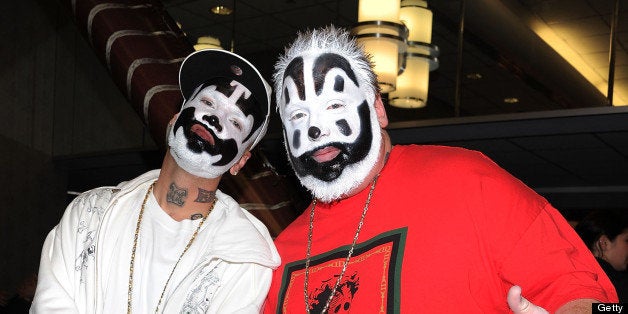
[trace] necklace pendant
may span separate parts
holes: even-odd
[[[353,253],[367,212],[379,175],[378,173],[374,178],[369,191],[353,240],[346,258],[345,258],[342,269],[324,306],[320,313],[326,313],[341,281],[346,271],[350,259]],[[310,260],[311,249],[314,225],[314,215],[317,201],[315,198],[312,203],[312,207],[310,211],[309,227],[307,243],[304,284],[304,297],[306,313],[310,314],[310,308],[308,292]]]

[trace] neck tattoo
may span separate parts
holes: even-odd
[[[350,248],[347,257],[346,257],[340,274],[337,279],[321,313],[326,313],[326,312],[347,268],[349,261],[352,255],[368,209],[379,175],[379,174],[374,177],[364,206],[363,211]],[[304,296],[306,313],[310,313],[310,307],[308,293],[308,285],[309,273],[310,257],[314,224],[314,214],[317,201],[314,199],[310,213],[308,238],[306,254],[305,276],[304,281]]]
[[[140,228],[146,204],[150,194],[155,186],[155,182],[153,182],[148,189],[145,195],[139,214],[136,226],[133,245],[131,254],[131,258],[129,272],[128,294],[127,307],[127,314],[131,314],[132,310],[132,299],[133,283],[134,265],[137,246],[140,232]],[[214,207],[216,202],[216,198],[214,198],[206,214],[199,223],[197,227],[172,269],[165,283],[154,313],[158,313],[161,304],[167,287],[179,263],[194,241],[198,234],[202,226]],[[171,188],[175,185],[171,184]]]
[[[195,198],[195,202],[204,203],[208,203],[212,202],[215,198],[216,191],[211,191],[200,188],[198,188],[198,195],[196,199]]]
[[[187,189],[178,187],[174,182],[170,184],[166,197],[167,202],[174,204],[180,207],[184,205],[188,193]]]
[[[185,205],[186,199],[189,191],[185,188],[178,187],[174,182],[170,184],[169,189],[166,195],[166,202],[182,207]],[[193,202],[202,203],[210,203],[214,201],[216,197],[216,191],[212,191],[198,188],[198,193],[197,197]],[[202,213],[195,213],[190,216],[190,220],[196,220],[204,217]]]
[[[202,188],[198,188],[198,195],[196,199],[195,198],[195,202],[202,203],[208,203],[213,202],[216,198],[216,191],[212,191],[203,189]],[[204,217],[202,213],[195,213],[190,216],[191,221],[192,220],[196,220]]]

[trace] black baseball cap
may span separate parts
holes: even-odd
[[[265,134],[267,129],[270,111],[272,88],[253,65],[245,59],[238,55],[229,51],[218,49],[204,49],[192,53],[186,57],[181,66],[179,72],[179,83],[182,95],[186,101],[190,99],[197,88],[208,81],[215,78],[225,78],[237,81],[250,90],[253,97],[261,106],[262,112],[265,112],[265,118],[260,128],[262,131],[254,141],[251,148],[257,144]]]

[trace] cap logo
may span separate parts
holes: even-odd
[[[231,68],[232,73],[238,76],[241,76],[243,73],[242,69],[239,67],[235,65],[231,65],[230,70]]]

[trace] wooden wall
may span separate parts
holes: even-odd
[[[19,282],[37,270],[41,245],[46,234],[58,221],[69,198],[66,193],[67,170],[56,161],[74,156],[97,155],[101,152],[154,150],[156,146],[138,116],[114,84],[104,67],[78,31],[70,16],[57,1],[43,0],[8,1],[0,12],[0,61],[0,110],[2,114],[0,129],[0,186],[0,253],[0,290],[13,291]]]

